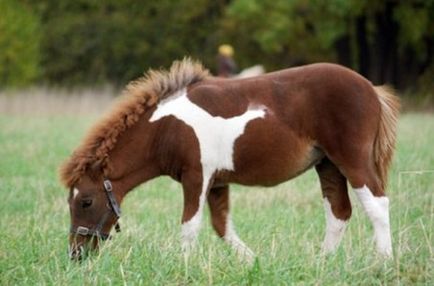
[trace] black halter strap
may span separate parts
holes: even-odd
[[[104,213],[101,219],[95,228],[90,229],[87,227],[80,226],[76,227],[71,226],[70,233],[79,235],[86,236],[96,237],[102,240],[106,240],[111,238],[110,233],[103,233],[102,230],[110,214],[113,213],[116,217],[116,221],[115,228],[116,232],[120,232],[120,225],[118,221],[121,215],[121,210],[119,205],[113,193],[113,188],[111,183],[109,179],[104,179],[103,183],[105,192],[108,200],[109,211]]]
[[[120,218],[121,214],[120,206],[119,205],[114,196],[112,191],[113,189],[111,182],[107,179],[105,179],[103,183],[104,185],[104,189],[108,199],[110,207],[115,214],[118,220]]]

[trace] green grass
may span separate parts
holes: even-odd
[[[239,235],[256,253],[258,258],[253,268],[244,264],[213,234],[206,216],[197,250],[187,263],[181,256],[179,238],[182,194],[180,185],[166,178],[158,179],[140,186],[128,196],[123,205],[122,232],[105,244],[100,253],[81,263],[71,263],[67,256],[67,237],[69,226],[69,213],[66,201],[67,193],[58,183],[56,169],[78,143],[83,134],[95,119],[95,116],[36,116],[0,115],[0,285],[26,285],[45,284],[68,285],[108,285],[112,284],[147,285],[202,285],[206,284],[229,285],[312,285],[364,285],[401,284],[434,285],[434,146],[434,115],[407,114],[400,119],[398,148],[390,180],[391,217],[394,254],[394,259],[384,262],[375,255],[372,240],[372,227],[352,194],[353,216],[340,248],[334,256],[322,257],[319,250],[324,233],[325,221],[318,180],[313,170],[298,178],[274,188],[249,188],[234,186],[231,193],[233,218]]]

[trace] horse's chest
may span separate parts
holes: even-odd
[[[171,115],[182,121],[193,129],[199,144],[202,167],[212,172],[219,170],[234,170],[233,154],[235,141],[244,133],[246,125],[251,121],[258,118],[263,118],[265,114],[265,107],[249,110],[241,115],[228,118],[224,118],[217,116],[212,116],[206,111],[189,100],[185,91],[181,91],[178,96],[169,101],[160,103],[150,119],[151,122],[158,120],[163,117]]]

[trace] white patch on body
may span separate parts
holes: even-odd
[[[336,218],[332,211],[331,205],[328,199],[324,197],[324,207],[326,215],[326,232],[324,240],[322,246],[322,250],[324,254],[330,253],[335,251],[339,245],[345,231],[347,223],[346,221]]]
[[[214,117],[206,111],[189,100],[185,88],[171,97],[167,100],[160,102],[158,106],[149,121],[154,122],[166,116],[172,115],[186,124],[193,128],[199,142],[201,161],[204,172],[214,172],[218,170],[234,170],[233,155],[233,151],[235,140],[244,133],[244,130],[248,122],[257,118],[263,118],[265,115],[265,107],[260,107],[256,109],[247,110],[244,114],[226,119],[219,116]]]
[[[234,150],[234,144],[237,138],[242,135],[248,122],[257,118],[263,118],[265,115],[265,107],[263,106],[253,109],[249,109],[241,115],[225,119],[219,116],[213,116],[203,109],[189,100],[187,96],[187,90],[184,88],[167,99],[160,102],[149,121],[154,122],[166,116],[172,116],[182,121],[193,129],[199,143],[201,161],[203,176],[202,188],[197,212],[191,219],[183,224],[182,229],[182,248],[186,251],[190,250],[196,239],[200,228],[202,217],[202,212],[210,179],[214,173],[219,170],[234,170],[233,154]]]
[[[392,247],[390,230],[389,213],[389,200],[386,196],[380,197],[375,197],[370,190],[365,184],[362,188],[355,188],[354,190],[363,207],[364,210],[370,219],[373,225],[377,249],[380,254],[388,257],[392,257]]]
[[[239,257],[246,260],[249,264],[252,264],[255,256],[252,250],[248,247],[245,244],[238,236],[234,228],[234,227],[233,223],[229,214],[228,213],[226,221],[226,225],[224,239],[236,252]]]
[[[73,191],[73,199],[75,199],[79,193],[79,190],[76,188],[74,188]]]

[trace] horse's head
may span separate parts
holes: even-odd
[[[68,200],[71,218],[71,227],[69,241],[70,245],[69,252],[71,259],[79,260],[86,251],[98,249],[99,240],[104,240],[109,238],[109,233],[112,226],[116,224],[116,229],[118,226],[117,221],[120,215],[120,210],[118,202],[112,190],[112,186],[110,181],[101,179],[97,180],[93,180],[85,175],[78,183],[71,188],[70,194]]]

